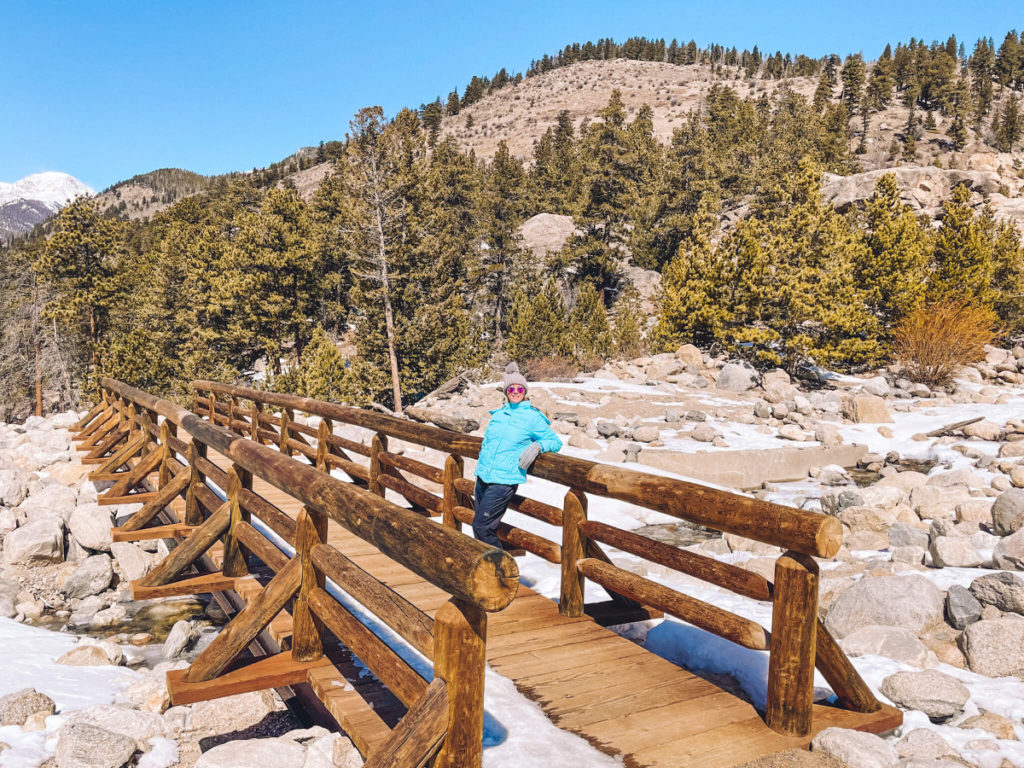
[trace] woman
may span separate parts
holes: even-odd
[[[479,540],[498,548],[515,549],[503,546],[497,535],[498,526],[520,483],[526,482],[526,471],[541,452],[558,452],[562,442],[551,428],[549,420],[526,399],[527,381],[513,361],[506,368],[502,386],[507,401],[502,407],[492,411],[480,451],[476,470],[474,534]]]

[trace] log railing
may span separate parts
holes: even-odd
[[[324,630],[331,630],[409,709],[397,727],[388,730],[378,718],[362,735],[358,726],[345,728],[372,765],[453,765],[480,766],[487,612],[502,610],[511,602],[519,585],[516,562],[507,554],[324,472],[357,445],[330,436],[326,421],[316,431],[295,423],[287,409],[278,416],[262,413],[258,403],[242,414],[236,399],[224,404],[197,397],[194,413],[115,380],[103,379],[101,402],[76,426],[78,445],[98,467],[90,477],[115,483],[100,496],[101,503],[141,502],[144,506],[113,532],[115,540],[185,537],[160,564],[131,586],[137,598],[235,589],[247,577],[250,555],[259,559],[275,574],[187,668],[167,675],[173,703],[186,703],[249,690],[309,682],[334,714],[353,705],[332,707],[345,688],[324,651]],[[340,525],[451,597],[432,618],[363,570],[327,542],[328,523]],[[413,666],[361,622],[360,617],[330,592],[329,580],[434,663],[434,681],[429,684]],[[246,664],[239,663],[246,647],[291,604],[290,650]],[[296,520],[253,491],[253,477],[260,479],[304,504]],[[184,496],[184,521],[151,526],[179,496]],[[217,549],[221,565],[219,572],[190,575],[191,570]],[[267,528],[294,551],[283,551],[262,532]],[[210,458],[215,452],[232,463],[226,471]],[[377,716],[364,704],[363,722]],[[288,452],[304,455],[314,466],[289,456]],[[279,449],[264,446],[269,437]],[[149,475],[158,474],[155,489]]]
[[[748,648],[770,651],[765,722],[776,731],[801,736],[811,732],[814,668],[827,679],[842,706],[861,712],[875,711],[881,706],[817,617],[818,569],[815,559],[835,556],[843,538],[838,519],[672,478],[656,476],[556,454],[541,454],[530,473],[567,488],[562,508],[520,495],[510,505],[519,513],[561,529],[548,538],[507,523],[499,527],[499,539],[561,566],[560,612],[569,617],[600,613],[583,602],[586,578],[608,590],[612,602],[607,621],[644,607],[674,616]],[[472,521],[473,480],[464,476],[464,459],[478,457],[481,438],[339,404],[208,381],[195,381],[195,411],[243,435],[255,435],[259,442],[272,442],[322,468],[338,468],[379,496],[393,490],[424,514],[440,516],[445,526],[457,528]],[[648,508],[680,519],[783,548],[772,582],[752,572],[587,518],[588,496],[601,496]],[[772,602],[772,630],[618,566],[606,555],[605,546],[708,582],[754,600]],[[389,438],[434,449],[445,455],[443,468],[387,451]],[[368,444],[334,434],[337,424],[365,429]],[[413,484],[406,474],[441,487],[435,491]],[[303,422],[319,417],[317,429]]]

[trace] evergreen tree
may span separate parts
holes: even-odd
[[[970,187],[960,184],[942,207],[942,223],[935,236],[932,271],[927,288],[928,301],[962,301],[981,306],[991,306],[994,298],[991,283],[994,271],[993,245],[988,232],[990,215],[977,216],[970,205]]]
[[[1024,124],[1019,109],[1019,103],[1015,94],[1009,93],[1006,98],[1001,109],[995,119],[993,125],[993,133],[995,140],[996,148],[1004,152],[1011,152],[1014,145],[1020,138]]]
[[[866,67],[860,53],[849,55],[844,64],[841,75],[843,86],[842,101],[850,114],[854,114],[860,106],[866,78]]]
[[[295,393],[310,398],[328,401],[337,401],[344,398],[346,364],[335,344],[330,340],[322,327],[316,325],[313,330],[301,364],[297,371]]]
[[[1024,248],[1022,248],[1020,232],[1012,225],[1005,221],[998,224],[993,235],[993,270],[991,283],[994,295],[994,308],[1006,331],[1013,334],[1018,334],[1024,331]]]
[[[541,291],[531,296],[522,290],[517,291],[512,306],[510,329],[505,349],[510,358],[523,363],[527,360],[555,356],[566,356],[571,352],[568,330],[568,319],[564,303],[553,279],[547,279]]]
[[[888,342],[895,326],[901,319],[920,307],[924,298],[925,269],[929,258],[929,241],[927,231],[922,228],[909,207],[902,202],[896,178],[893,174],[885,174],[877,181],[872,195],[865,204],[868,251],[854,265],[854,274],[856,282],[863,292],[867,308],[879,322],[882,338]]]
[[[576,302],[569,316],[568,333],[573,356],[579,364],[590,367],[598,367],[593,364],[603,360],[611,352],[612,340],[607,314],[604,303],[592,285],[583,284],[577,293]]]

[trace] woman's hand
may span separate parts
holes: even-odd
[[[539,443],[535,441],[530,444],[520,455],[518,465],[520,469],[526,471],[534,462],[541,452],[541,447]]]

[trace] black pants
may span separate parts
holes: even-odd
[[[477,478],[475,489],[475,511],[473,525],[473,531],[476,538],[490,545],[500,549],[504,546],[497,536],[498,525],[519,485],[511,485],[492,483],[488,483]]]

